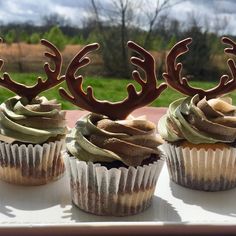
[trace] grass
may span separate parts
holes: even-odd
[[[86,77],[84,80],[84,89],[89,85],[93,87],[96,98],[103,100],[115,101],[119,101],[123,99],[127,96],[127,92],[126,88],[127,84],[131,82],[135,84],[138,91],[141,87],[131,80],[117,79],[112,78],[92,77]],[[170,103],[178,98],[184,97],[183,95],[169,88],[168,87],[151,105],[151,106],[162,107],[167,107]],[[58,92],[58,88],[61,86],[66,88],[65,81],[63,84],[55,88],[42,93],[41,95],[44,95],[50,99],[57,98],[62,104],[62,109],[79,109],[67,101],[61,98]],[[27,84],[28,85],[32,85],[36,82],[36,78],[35,74],[23,73],[22,74],[16,73],[11,73],[11,78],[16,81]],[[210,88],[214,87],[216,83],[212,82],[195,82],[190,83],[194,86],[204,88]],[[8,98],[13,95],[13,93],[3,88],[0,88],[0,102],[2,102]],[[234,105],[236,102],[236,94],[234,93],[230,95],[233,99]],[[157,82],[161,83],[162,81]]]

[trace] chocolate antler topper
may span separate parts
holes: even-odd
[[[157,79],[155,73],[155,63],[154,59],[151,54],[144,50],[144,49],[133,42],[129,41],[127,44],[129,48],[139,53],[144,58],[142,59],[135,57],[133,57],[130,59],[133,65],[135,65],[142,69],[146,75],[146,80],[142,79],[139,72],[135,70],[132,74],[134,80],[138,82],[141,86],[141,91],[137,92],[133,84],[129,84],[127,87],[128,95],[123,101],[113,103],[106,101],[100,101],[95,98],[93,94],[93,89],[89,86],[84,93],[82,86],[83,81],[83,77],[80,75],[77,77],[74,76],[78,69],[90,63],[90,59],[86,56],[88,53],[98,49],[100,45],[96,43],[85,46],[82,50],[81,49],[78,53],[70,63],[66,71],[65,77],[68,88],[72,95],[69,95],[64,89],[60,88],[60,95],[67,100],[81,108],[92,112],[105,115],[113,119],[124,119],[134,110],[141,107],[147,105],[157,98],[161,93],[167,86],[164,82],[157,88]]]
[[[52,50],[54,54],[47,52],[45,52],[45,56],[53,60],[55,65],[55,69],[51,68],[48,62],[47,61],[44,65],[44,69],[47,76],[47,80],[43,81],[39,76],[36,84],[32,86],[28,86],[16,82],[11,79],[9,74],[5,72],[1,78],[0,79],[0,86],[2,86],[8,89],[18,95],[22,97],[25,97],[30,101],[43,91],[48,90],[48,89],[53,87],[60,83],[65,79],[64,76],[59,77],[61,70],[62,61],[62,57],[60,53],[56,47],[51,43],[45,39],[41,39],[41,44]],[[3,60],[0,60],[0,71],[4,63]],[[1,43],[3,39],[0,39]]]
[[[205,90],[198,88],[193,87],[189,85],[187,78],[181,76],[182,67],[182,63],[176,63],[176,59],[181,55],[189,51],[188,45],[192,42],[192,38],[187,38],[174,45],[168,54],[166,60],[166,73],[163,73],[163,76],[168,84],[173,88],[182,93],[188,96],[192,96],[198,94],[200,98],[206,97],[208,99],[221,96],[230,92],[236,89],[236,67],[234,62],[232,59],[228,59],[227,63],[229,67],[232,76],[231,80],[228,75],[221,76],[219,84],[215,87],[211,89]],[[231,46],[230,48],[226,48],[224,51],[231,54],[236,55],[236,44],[230,39],[226,37],[222,37],[222,42]]]

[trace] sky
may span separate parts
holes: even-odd
[[[82,23],[83,19],[88,15],[90,0],[39,0],[41,1],[33,0],[0,0],[0,21],[4,23],[15,22],[31,22],[38,25],[42,24],[42,18],[43,16],[56,13],[61,15],[68,19],[73,25],[78,25]],[[236,35],[236,0],[183,0],[185,1],[177,0],[170,0],[170,4],[174,3],[174,1],[182,1],[168,10],[168,15],[184,23],[188,21],[192,14],[204,27],[207,25],[208,29],[213,29],[217,27],[221,29],[222,33],[227,33]],[[147,0],[144,7],[152,9],[154,4],[159,0]],[[115,0],[99,0],[107,7]],[[205,14],[210,19],[207,24],[205,21]],[[129,0],[134,2],[137,0]]]

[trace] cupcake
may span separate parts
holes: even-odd
[[[234,79],[236,68],[232,58],[227,61],[232,75],[232,79],[227,75],[222,76],[218,85],[214,88],[208,90],[192,87],[188,82],[186,78],[181,78],[182,63],[176,64],[176,59],[189,50],[187,46],[191,41],[190,37],[176,44],[167,55],[166,66],[166,71],[163,75],[168,85],[187,96],[171,103],[166,114],[159,121],[158,126],[158,130],[165,142],[163,146],[166,154],[166,159],[170,177],[177,184],[194,189],[208,191],[217,191],[230,189],[236,186],[236,150],[235,146],[236,132],[236,107],[232,105],[232,101],[226,94],[233,91],[236,87],[235,78]],[[226,53],[236,54],[236,44],[231,40],[223,37],[222,42],[233,47],[225,49]]]
[[[51,69],[47,62],[44,67],[47,76],[47,80],[43,81],[39,77],[37,83],[33,86],[28,87],[22,84],[17,83],[11,79],[9,74],[4,73],[0,81],[0,86],[9,89],[17,95],[8,99],[0,105],[0,179],[10,183],[22,185],[38,185],[45,184],[51,181],[59,179],[63,174],[65,170],[65,166],[62,158],[61,151],[64,145],[67,129],[65,121],[65,112],[61,110],[61,105],[55,100],[49,100],[45,97],[38,96],[38,94],[61,83],[65,78],[60,76],[61,66],[62,60],[61,55],[56,47],[46,40],[41,40],[41,43],[53,51],[54,55],[46,51],[45,55],[53,60],[55,64],[55,69]]]
[[[157,137],[155,124],[143,118],[134,118],[129,114],[134,110],[150,103],[159,96],[162,91],[166,88],[166,84],[161,84],[158,88],[156,83],[155,66],[154,60],[152,56],[142,48],[133,42],[128,42],[128,47],[134,50],[138,53],[143,56],[143,60],[136,57],[131,57],[131,62],[145,71],[146,75],[146,80],[142,79],[137,71],[133,71],[133,77],[142,87],[141,92],[137,92],[132,84],[128,85],[128,97],[122,101],[114,103],[96,100],[93,95],[93,91],[91,87],[87,87],[87,92],[83,91],[82,86],[83,76],[75,77],[75,72],[81,67],[89,63],[89,59],[85,56],[92,51],[98,49],[99,44],[91,44],[84,47],[74,58],[68,66],[65,77],[71,95],[61,88],[60,93],[62,97],[81,108],[90,112],[78,120],[75,126],[68,135],[66,141],[66,148],[65,155],[69,165],[71,193],[73,203],[83,211],[98,215],[115,216],[121,216],[137,214],[150,206],[156,185],[157,180],[163,165],[163,159],[162,154],[158,148],[162,140]]]

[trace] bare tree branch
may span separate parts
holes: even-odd
[[[172,4],[170,4],[170,0],[164,0],[161,4],[159,0],[156,1],[156,6],[149,11],[146,12],[146,16],[148,20],[148,28],[146,36],[144,40],[144,47],[147,47],[150,42],[153,30],[153,28],[161,12],[176,5],[185,1],[187,0],[181,0],[174,2],[172,0]]]
[[[91,0],[92,8],[93,8],[94,14],[96,21],[97,26],[101,32],[102,30],[103,32],[103,26],[100,20],[98,9],[97,4],[96,6],[95,0]]]

